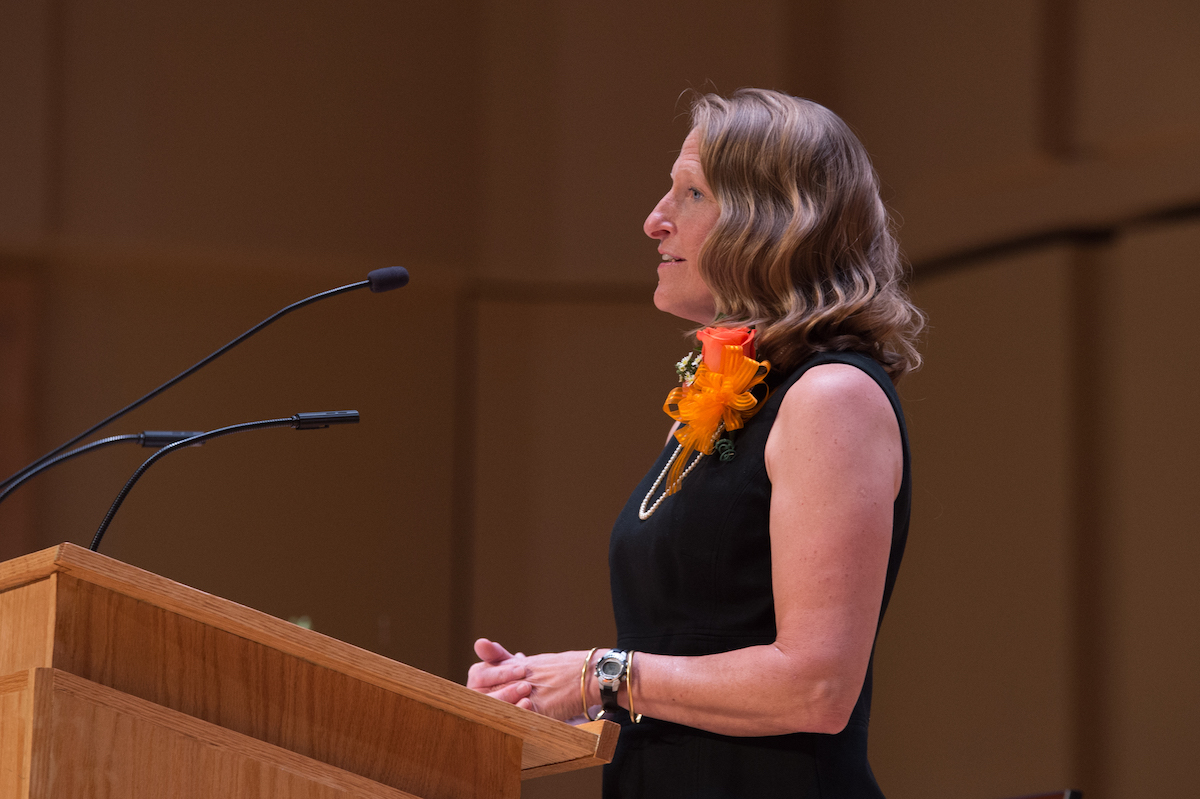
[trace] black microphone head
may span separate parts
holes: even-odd
[[[376,293],[384,292],[403,287],[409,282],[409,273],[405,268],[397,266],[375,269],[368,273],[369,288],[371,292]]]

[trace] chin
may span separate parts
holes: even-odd
[[[663,295],[660,289],[656,289],[653,299],[654,304],[657,310],[662,311],[667,313],[671,313],[670,303]]]
[[[715,318],[716,314],[710,295],[700,298],[685,292],[683,297],[680,292],[672,292],[665,289],[660,281],[654,295],[654,306],[659,310],[690,322],[701,325],[710,325]]]
[[[715,317],[715,312],[704,312],[694,308],[690,308],[669,302],[661,302],[655,297],[655,307],[659,310],[674,316],[682,320],[697,324],[706,326],[711,324]]]
[[[665,295],[660,291],[656,291],[654,297],[654,305],[658,310],[675,316],[681,318],[687,319],[688,317],[678,303],[672,301],[669,295]]]

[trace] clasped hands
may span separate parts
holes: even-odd
[[[511,654],[502,645],[481,637],[475,642],[474,651],[481,661],[471,666],[468,673],[467,687],[522,708],[563,721],[584,720],[580,686],[580,673],[587,651],[573,651],[526,656],[522,653]],[[589,705],[599,703],[598,687],[589,663],[586,685]]]

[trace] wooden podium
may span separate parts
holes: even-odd
[[[511,706],[416,669],[67,543],[0,564],[0,797],[27,799],[271,799],[519,797],[521,779],[602,764],[612,757],[618,725],[602,721],[574,727]]]

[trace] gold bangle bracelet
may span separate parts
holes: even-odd
[[[637,653],[633,650],[629,651],[628,682],[629,713],[632,720],[635,724],[640,722],[642,718],[642,714],[636,714],[634,710],[634,657]]]
[[[593,647],[586,656],[583,665],[581,673],[581,697],[583,708],[583,715],[589,721],[595,721],[596,719],[592,718],[590,714],[586,694],[586,682],[588,669],[591,658],[599,647]]]

